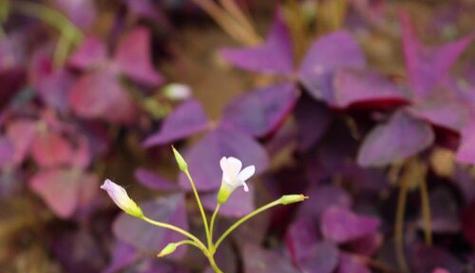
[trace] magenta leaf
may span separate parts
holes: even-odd
[[[436,98],[424,99],[409,108],[410,113],[419,118],[426,120],[432,124],[438,126],[458,132],[463,128],[469,118],[469,107],[465,104],[457,100],[448,98],[441,96]]]
[[[178,185],[162,177],[158,174],[154,172],[141,168],[140,168],[135,171],[134,175],[138,182],[145,186],[146,187],[153,190],[164,191],[173,191],[179,189]]]
[[[338,264],[339,251],[337,247],[334,243],[327,241],[320,241],[315,244],[309,250],[306,256],[301,259],[298,263],[299,266],[303,272],[316,273],[329,273],[334,272]]]
[[[258,72],[272,74],[288,74],[292,73],[293,67],[293,54],[290,34],[288,29],[283,20],[281,15],[277,14],[274,20],[273,26],[266,40],[263,44],[254,47],[246,48],[225,48],[220,51],[222,57],[229,62],[242,69]]]
[[[201,140],[192,146],[185,154],[185,158],[188,163],[191,173],[196,183],[198,189],[204,191],[210,191],[218,189],[221,183],[222,175],[219,163],[220,159],[224,156],[233,156],[238,158],[242,161],[244,166],[255,165],[257,174],[261,173],[266,170],[269,163],[269,159],[267,154],[263,147],[252,138],[246,134],[237,131],[222,127],[218,128],[204,136]],[[189,183],[184,175],[180,175],[180,185],[186,189],[190,189]],[[252,188],[252,180],[250,185]]]
[[[379,227],[380,223],[379,219],[374,217],[358,215],[347,209],[335,207],[330,207],[322,214],[321,223],[321,231],[324,237],[337,243],[344,243],[361,238],[368,235],[375,233]]]
[[[80,46],[72,55],[69,59],[69,64],[75,68],[84,69],[92,68],[105,63],[108,59],[106,45],[102,41],[97,38],[93,36],[89,36],[84,40]]]
[[[101,69],[85,75],[78,79],[73,86],[69,96],[69,102],[74,112],[81,117],[86,118],[100,118],[110,122],[121,123],[127,123],[134,119],[135,112],[135,108],[131,99],[127,91],[123,89],[114,73],[105,69]]]
[[[14,156],[15,154],[15,150],[13,144],[8,138],[4,136],[0,136],[0,169],[6,166],[12,165]]]
[[[300,80],[309,93],[317,99],[326,101],[333,96],[333,92],[332,73],[341,68],[364,68],[366,64],[365,58],[361,49],[357,43],[349,33],[345,31],[339,31],[321,37],[313,44],[302,61],[299,72],[299,76]]]
[[[421,243],[417,243],[412,245],[407,254],[411,267],[411,271],[416,273],[420,273],[431,272],[437,268],[446,268],[449,272],[454,273],[464,273],[466,265],[463,264],[460,260],[445,249],[441,247],[435,246],[427,246]]]
[[[73,0],[75,1],[67,0],[54,0],[57,4],[68,16],[74,24],[82,28],[88,28],[93,24],[96,17],[96,11],[94,1],[90,0]]]
[[[32,147],[32,156],[36,163],[41,167],[58,167],[62,165],[66,165],[70,160],[73,156],[73,148],[66,138],[60,134],[55,132],[48,131],[40,132],[36,135],[38,136],[33,140]]]
[[[151,62],[150,35],[148,28],[138,27],[124,36],[119,43],[115,53],[114,60],[123,74],[124,74],[133,80],[143,84],[154,86],[158,85],[163,82],[161,75],[156,71]]]
[[[332,185],[327,185],[325,186],[312,186],[309,190],[304,193],[311,198],[312,198],[312,202],[303,202],[299,208],[297,215],[300,218],[309,218],[317,222],[321,217],[322,213],[330,207],[350,208],[352,204],[352,200],[350,195],[346,191],[339,187]],[[318,198],[313,198],[314,196],[318,196]]]
[[[13,165],[17,165],[22,163],[29,154],[31,146],[33,142],[37,135],[37,123],[31,120],[24,119],[20,119],[11,123],[7,126],[6,135],[13,145],[14,148]]]
[[[161,145],[185,138],[206,129],[208,125],[208,119],[200,103],[195,100],[188,100],[178,107],[164,119],[163,123],[159,131],[153,134],[146,139],[143,144],[145,147],[149,147],[157,145]]]
[[[305,259],[309,256],[312,249],[318,242],[317,229],[313,222],[309,218],[299,218],[290,225],[288,229],[285,237],[285,241],[286,245],[289,250],[293,262],[296,264]]]
[[[434,140],[434,134],[430,126],[426,123],[413,117],[405,112],[399,111],[394,114],[386,124],[379,125],[375,128],[367,135],[360,148],[357,161],[360,166],[383,166],[395,161],[404,159],[414,155],[422,151],[431,145]]]
[[[41,50],[34,55],[30,69],[30,79],[35,90],[46,105],[63,112],[67,110],[67,103],[68,93],[74,79],[73,74],[63,68],[57,69],[48,55]]]
[[[247,273],[271,273],[269,272],[278,273],[298,273],[299,271],[291,264],[290,260],[276,252],[271,251],[262,249],[258,246],[248,244],[243,248],[244,272]]]
[[[222,205],[220,211],[220,216],[231,217],[236,218],[241,217],[249,213],[255,209],[254,200],[254,193],[255,191],[253,185],[251,185],[248,193],[243,190],[239,189],[235,190],[227,202]],[[207,209],[211,211],[215,209],[217,201],[217,193],[213,192],[202,195],[203,206]]]
[[[274,131],[284,120],[289,114],[295,104],[298,97],[297,91],[293,84],[289,84],[272,86],[261,89],[251,91],[237,98],[225,108],[222,120],[223,123],[236,127],[244,132],[257,137],[263,137]]]
[[[122,213],[115,221],[113,225],[113,229],[114,233],[120,240],[133,246],[140,251],[156,255],[167,243],[183,240],[183,236],[173,231],[157,227],[141,220]],[[175,194],[145,202],[140,205],[146,216],[152,219],[177,226],[184,229],[188,229],[188,225],[186,213],[184,196],[181,194]],[[186,247],[180,247],[172,256],[177,257],[183,255]]]
[[[91,189],[95,189],[94,194],[97,192],[98,186],[98,178],[93,174],[81,173],[83,172],[73,169],[49,169],[47,170],[43,170],[34,175],[30,181],[30,186],[34,192],[40,196],[58,217],[64,218],[68,218],[72,216],[78,207],[82,205],[82,201],[84,201],[85,193],[89,199],[87,203],[91,201]]]
[[[137,261],[140,257],[139,253],[138,253],[134,247],[121,241],[117,241],[112,254],[111,261],[108,265],[101,273],[114,273],[119,271],[132,264]]]
[[[400,12],[400,19],[402,31],[403,46],[408,76],[416,97],[424,97],[430,93],[434,87],[448,77],[450,69],[472,41],[472,35],[460,39],[437,47],[429,47],[422,44],[416,36],[413,25],[407,12]]]
[[[475,164],[475,122],[471,121],[461,130],[461,137],[460,144],[457,150],[456,159],[460,162],[471,164]]]
[[[443,268],[438,268],[434,269],[435,270],[431,272],[433,273],[450,273],[450,272]]]
[[[338,268],[337,273],[372,273],[366,265],[363,259],[353,255],[345,253],[340,253],[340,260]]]
[[[383,238],[384,238],[382,233],[373,233],[354,240],[347,244],[346,249],[354,253],[366,256],[374,256],[381,246],[383,242]]]
[[[330,99],[329,104],[337,108],[346,108],[355,104],[362,105],[368,105],[374,108],[374,106],[395,105],[400,105],[408,102],[400,88],[382,76],[372,71],[367,70],[345,69],[341,69],[336,71],[333,79],[334,87],[334,97]]]

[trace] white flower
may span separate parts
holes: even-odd
[[[119,185],[108,179],[107,178],[100,188],[106,191],[114,203],[126,213],[136,217],[142,217],[143,215],[142,209],[129,197],[125,189]]]
[[[192,94],[192,90],[191,89],[188,85],[177,83],[173,83],[169,84],[163,88],[164,95],[168,98],[172,100],[178,101],[183,100],[190,98]]]
[[[248,166],[242,170],[242,162],[238,159],[234,157],[223,157],[220,161],[220,166],[222,170],[222,182],[220,190],[218,194],[218,202],[221,204],[226,202],[232,192],[238,187],[242,186],[246,192],[249,191],[248,184],[247,186],[246,182],[249,178],[254,175],[255,171],[255,166],[253,165]]]

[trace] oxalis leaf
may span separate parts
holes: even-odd
[[[430,125],[409,115],[403,111],[397,111],[390,119],[387,123],[379,125],[370,132],[365,138],[359,150],[357,160],[358,164],[365,167],[372,166],[384,166],[393,162],[407,158],[420,152],[430,146],[434,140],[434,134]]]

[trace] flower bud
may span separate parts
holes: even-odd
[[[188,170],[188,166],[186,162],[180,153],[172,146],[173,154],[174,152],[175,159],[178,165],[180,170],[184,172],[187,172]]]
[[[169,243],[163,248],[157,256],[158,257],[160,258],[171,254],[177,249],[178,245],[177,243]]]
[[[309,198],[309,197],[302,194],[293,194],[289,195],[283,195],[279,200],[281,205],[286,205],[294,203],[301,202]]]
[[[139,218],[143,217],[143,212],[141,208],[130,198],[124,188],[119,185],[108,179],[104,183],[100,188],[106,191],[114,203],[125,212],[130,215]]]

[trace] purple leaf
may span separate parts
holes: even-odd
[[[166,28],[166,29],[170,28],[170,23],[167,19],[167,15],[159,9],[157,5],[152,4],[150,0],[126,0],[127,7],[132,13],[141,18],[146,18],[156,22],[162,28]]]
[[[4,136],[0,136],[0,169],[1,169],[6,166],[12,165],[14,156],[15,154],[15,150],[13,144],[8,138]]]
[[[35,121],[24,119],[20,119],[8,124],[6,133],[8,138],[14,146],[15,153],[13,159],[13,165],[17,165],[22,163],[28,155],[32,144],[37,135],[37,125]]]
[[[303,272],[314,273],[329,273],[334,272],[338,264],[339,252],[337,247],[334,243],[327,241],[321,241],[317,243],[308,251],[307,256],[300,260],[298,264]]]
[[[456,233],[460,231],[461,226],[460,221],[459,208],[457,200],[455,195],[444,187],[438,187],[434,189],[431,189],[430,196],[431,228],[432,232],[437,233]],[[424,222],[423,217],[421,214],[418,224],[419,228],[422,229],[424,228]]]
[[[297,91],[293,84],[289,84],[272,86],[261,89],[251,91],[237,98],[225,108],[222,120],[222,122],[238,128],[244,132],[257,137],[262,137],[267,135],[274,131],[282,123],[292,109],[296,102],[297,98]]]
[[[307,218],[299,218],[291,224],[288,229],[285,238],[285,242],[294,263],[297,264],[306,258],[314,247],[318,242],[317,229],[313,222]]]
[[[381,246],[383,242],[383,238],[384,238],[382,233],[375,233],[356,239],[349,243],[346,247],[346,249],[351,250],[352,253],[354,253],[366,256],[373,256],[378,250]]]
[[[424,97],[430,93],[434,87],[442,81],[447,78],[450,69],[459,57],[472,41],[472,35],[463,38],[437,47],[427,47],[420,42],[416,36],[413,25],[407,12],[400,12],[400,19],[402,30],[402,35],[404,52],[408,76],[416,97]]]
[[[241,217],[249,213],[255,209],[254,202],[254,193],[255,191],[253,185],[250,185],[250,189],[249,192],[245,192],[244,190],[240,189],[235,190],[226,203],[222,205],[220,211],[220,215],[223,216],[236,218]],[[207,209],[211,211],[215,209],[217,201],[217,193],[211,193],[202,195],[203,206]]]
[[[107,54],[106,45],[102,41],[95,37],[89,35],[83,42],[80,46],[72,55],[69,59],[69,64],[75,68],[84,69],[95,67],[104,63],[107,61]]]
[[[90,27],[94,21],[96,17],[95,1],[91,0],[73,0],[75,1],[67,0],[54,0],[57,4],[68,16],[74,24],[84,29]]]
[[[47,170],[43,170],[34,175],[30,181],[30,186],[34,192],[40,196],[44,200],[57,216],[63,218],[67,218],[71,217],[78,207],[85,201],[89,202],[92,200],[83,200],[84,194],[88,194],[90,199],[91,189],[95,189],[93,193],[97,192],[98,186],[98,179],[95,175],[83,173],[74,169],[49,169]]]
[[[373,107],[373,109],[376,104],[378,107],[386,105],[398,105],[407,103],[407,100],[400,88],[382,76],[372,71],[367,70],[345,69],[336,70],[334,77],[334,97],[329,101],[332,106],[339,108],[345,108],[355,104],[362,105],[369,105]]]
[[[256,174],[262,173],[267,167],[269,163],[268,155],[262,146],[249,136],[238,131],[222,127],[219,127],[206,135],[185,153],[185,158],[189,165],[190,171],[195,181],[197,188],[202,191],[210,191],[218,189],[221,183],[222,175],[219,164],[219,160],[224,156],[233,156],[238,158],[242,161],[244,166],[252,165],[256,165]],[[185,176],[180,174],[180,185],[186,189],[190,189],[189,183]],[[252,180],[250,185],[252,188]]]
[[[304,58],[300,67],[299,74],[300,80],[309,93],[317,99],[326,100],[333,97],[332,73],[341,68],[364,68],[366,64],[364,54],[357,43],[347,31],[338,31],[322,37],[315,42],[311,47]]]
[[[441,268],[436,268],[436,270],[435,268],[433,272],[432,270],[432,273],[451,273],[445,269]]]
[[[67,100],[69,91],[74,79],[73,75],[65,69],[56,69],[53,64],[52,59],[42,51],[38,51],[34,56],[30,68],[30,80],[41,98],[46,105],[63,112],[67,110]]]
[[[340,253],[340,262],[338,268],[337,273],[371,273],[371,272],[365,264],[363,260],[357,257],[350,254],[342,253]]]
[[[242,251],[243,252],[244,268],[244,273],[295,273],[300,272],[291,264],[290,260],[284,257],[278,253],[272,251],[266,250],[254,245],[247,244]]]
[[[368,216],[361,216],[354,213],[347,209],[335,207],[330,207],[322,214],[321,225],[321,231],[324,237],[337,243],[345,243],[375,233],[379,227],[380,221],[376,218]]]
[[[60,134],[55,132],[49,132],[47,131],[38,133],[32,144],[32,156],[36,163],[41,167],[58,167],[62,165],[66,165],[74,155],[73,148],[66,138]]]
[[[293,67],[293,54],[290,34],[288,29],[283,20],[281,15],[277,14],[274,20],[273,26],[266,40],[263,44],[254,47],[246,48],[229,48],[221,49],[220,53],[223,58],[234,65],[242,69],[258,72],[272,74],[288,74],[292,73]]]
[[[141,168],[140,168],[135,171],[134,177],[138,180],[139,184],[140,183],[146,187],[153,190],[166,191],[173,191],[178,189],[178,185],[162,177],[154,172]]]
[[[456,159],[460,162],[471,164],[475,164],[475,122],[470,122],[464,126],[461,132],[461,136],[460,145],[457,150]]]
[[[409,250],[406,255],[410,258],[411,272],[420,273],[432,272],[434,270],[439,267],[446,268],[449,272],[454,273],[461,273],[465,272],[465,265],[457,258],[443,248],[434,246],[430,247],[419,243],[412,246]]]
[[[379,125],[368,134],[362,144],[358,153],[358,164],[362,166],[383,166],[395,161],[404,159],[414,155],[422,151],[431,145],[434,140],[434,134],[430,126],[424,122],[414,118],[405,112],[399,111],[394,114],[386,124]]]
[[[113,225],[114,234],[121,240],[133,246],[142,251],[152,254],[157,254],[166,244],[184,239],[183,236],[172,231],[154,226],[144,221],[127,215],[123,213],[116,219]],[[186,214],[184,196],[181,194],[176,194],[145,202],[140,205],[146,216],[152,219],[177,226],[186,230],[188,226]],[[180,247],[172,256],[176,257],[184,255],[185,247]]]
[[[178,140],[182,139],[206,129],[208,125],[208,120],[204,111],[200,103],[195,100],[188,100],[182,104],[165,118],[159,132],[153,134],[146,139],[143,145],[147,147],[166,144]]]
[[[315,100],[304,95],[297,104],[295,111],[295,118],[298,130],[297,133],[299,151],[305,151],[318,142],[323,136],[331,122],[332,118],[331,113],[327,107],[321,103],[315,101]]]
[[[117,240],[112,256],[111,261],[107,267],[101,273],[114,273],[119,271],[137,261],[140,256],[133,246]]]
[[[458,132],[463,128],[469,117],[469,108],[462,102],[441,96],[437,96],[436,98],[422,100],[409,108],[410,113],[419,118],[426,120],[432,124]]]
[[[163,82],[161,75],[156,71],[151,62],[150,37],[149,30],[143,27],[138,27],[127,34],[121,40],[115,53],[114,60],[120,70],[127,76],[133,80],[146,85],[156,86]]]
[[[69,102],[74,112],[78,115],[84,118],[99,118],[116,123],[127,123],[134,119],[135,109],[132,101],[127,92],[119,83],[116,75],[112,72],[105,69],[101,69],[85,75],[80,78],[73,86],[69,96]]]
[[[330,207],[334,207],[349,208],[352,204],[352,200],[350,195],[346,191],[339,187],[331,185],[326,186],[314,186],[309,189],[305,194],[311,198],[311,201],[307,201],[302,203],[296,215],[300,218],[309,218],[315,221],[319,220],[321,218],[321,214],[325,211]]]

